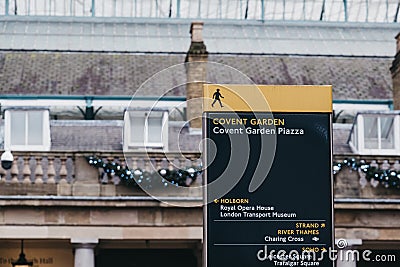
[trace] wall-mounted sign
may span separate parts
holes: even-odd
[[[42,248],[24,248],[24,252],[28,260],[33,262],[33,267],[69,267],[73,266],[73,253],[72,249],[64,249]],[[0,248],[0,267],[11,267],[12,262],[18,259],[20,251],[20,248],[10,249],[6,249]]]
[[[208,203],[205,207],[204,251],[206,267],[281,266],[334,266],[326,253],[333,244],[333,225],[331,132],[332,99],[331,86],[266,86],[234,85],[204,85],[204,136],[206,140],[206,183],[205,198]]]

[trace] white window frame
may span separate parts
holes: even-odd
[[[49,110],[45,109],[31,109],[33,110],[25,109],[6,109],[5,112],[5,125],[4,148],[5,150],[18,151],[49,151],[51,146],[50,131]],[[28,121],[27,117],[29,112],[42,112],[43,128],[42,145],[27,145],[29,144],[21,145],[11,145],[11,138],[12,134],[11,129],[11,112],[25,112],[25,120],[26,126],[25,141],[29,133],[28,125]]]
[[[127,110],[124,114],[124,132],[123,137],[124,145],[124,150],[153,149],[158,150],[156,149],[168,150],[168,111],[166,110],[145,111],[139,110]],[[162,113],[162,129],[161,142],[148,142],[148,121],[149,113]],[[131,142],[131,116],[145,117],[145,123],[143,131],[144,131],[144,143],[140,142],[136,143]]]
[[[358,114],[356,122],[355,127],[357,127],[357,144],[353,143],[354,139],[350,141],[349,144],[353,152],[363,155],[398,155],[400,152],[400,120],[399,115],[382,114]],[[365,148],[364,123],[364,117],[376,117],[378,122],[377,124],[378,130],[377,128],[378,134],[378,148]],[[380,121],[382,117],[393,117],[394,119],[393,123],[394,139],[394,149],[387,149],[381,148],[381,125]]]

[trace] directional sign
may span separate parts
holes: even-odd
[[[204,136],[206,140],[206,181],[204,218],[204,243],[205,267],[227,266],[231,267],[256,266],[333,266],[326,252],[333,244],[333,226],[331,130],[332,99],[330,86],[251,86],[229,85],[206,85],[204,89]]]

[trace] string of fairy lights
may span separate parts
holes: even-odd
[[[161,168],[152,172],[140,168],[132,169],[113,161],[105,161],[98,157],[90,156],[86,158],[89,165],[99,169],[101,177],[106,176],[117,176],[124,185],[136,187],[138,186],[147,188],[157,186],[161,186],[165,187],[170,186],[190,186],[202,172],[201,166],[193,166],[183,169],[175,169]],[[373,165],[363,160],[358,160],[354,158],[349,158],[339,162],[334,162],[332,170],[334,176],[338,175],[342,170],[347,168],[353,171],[357,171],[359,174],[363,185],[369,182],[373,186],[375,187],[380,184],[386,188],[400,189],[400,170],[388,169],[383,169],[378,167],[377,164]]]
[[[335,176],[340,173],[343,169],[348,168],[353,171],[357,171],[359,174],[361,179],[360,180],[361,184],[364,185],[368,182],[375,187],[380,184],[386,188],[400,189],[400,170],[388,169],[384,169],[380,168],[376,165],[372,165],[363,160],[357,160],[353,158],[345,159],[340,162],[335,162],[333,165],[333,175]]]
[[[166,187],[171,186],[190,186],[202,172],[201,166],[194,166],[183,169],[175,169],[161,168],[152,172],[140,168],[130,169],[126,166],[124,166],[117,162],[111,161],[105,161],[98,157],[90,156],[85,158],[90,165],[100,170],[100,176],[117,176],[120,180],[122,184],[133,187],[151,188],[158,186]]]

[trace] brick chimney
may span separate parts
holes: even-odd
[[[396,48],[396,53],[395,58],[390,69],[391,70],[393,86],[393,101],[394,109],[396,110],[400,110],[400,32],[395,38],[397,43]]]
[[[201,116],[202,114],[202,100],[201,102],[203,84],[206,79],[207,68],[206,67],[208,60],[208,53],[203,40],[203,22],[192,22],[190,31],[191,35],[191,44],[186,56],[185,62],[189,63],[186,69],[187,75],[186,95],[187,99],[187,118],[190,122],[190,128],[201,128],[202,124]]]

